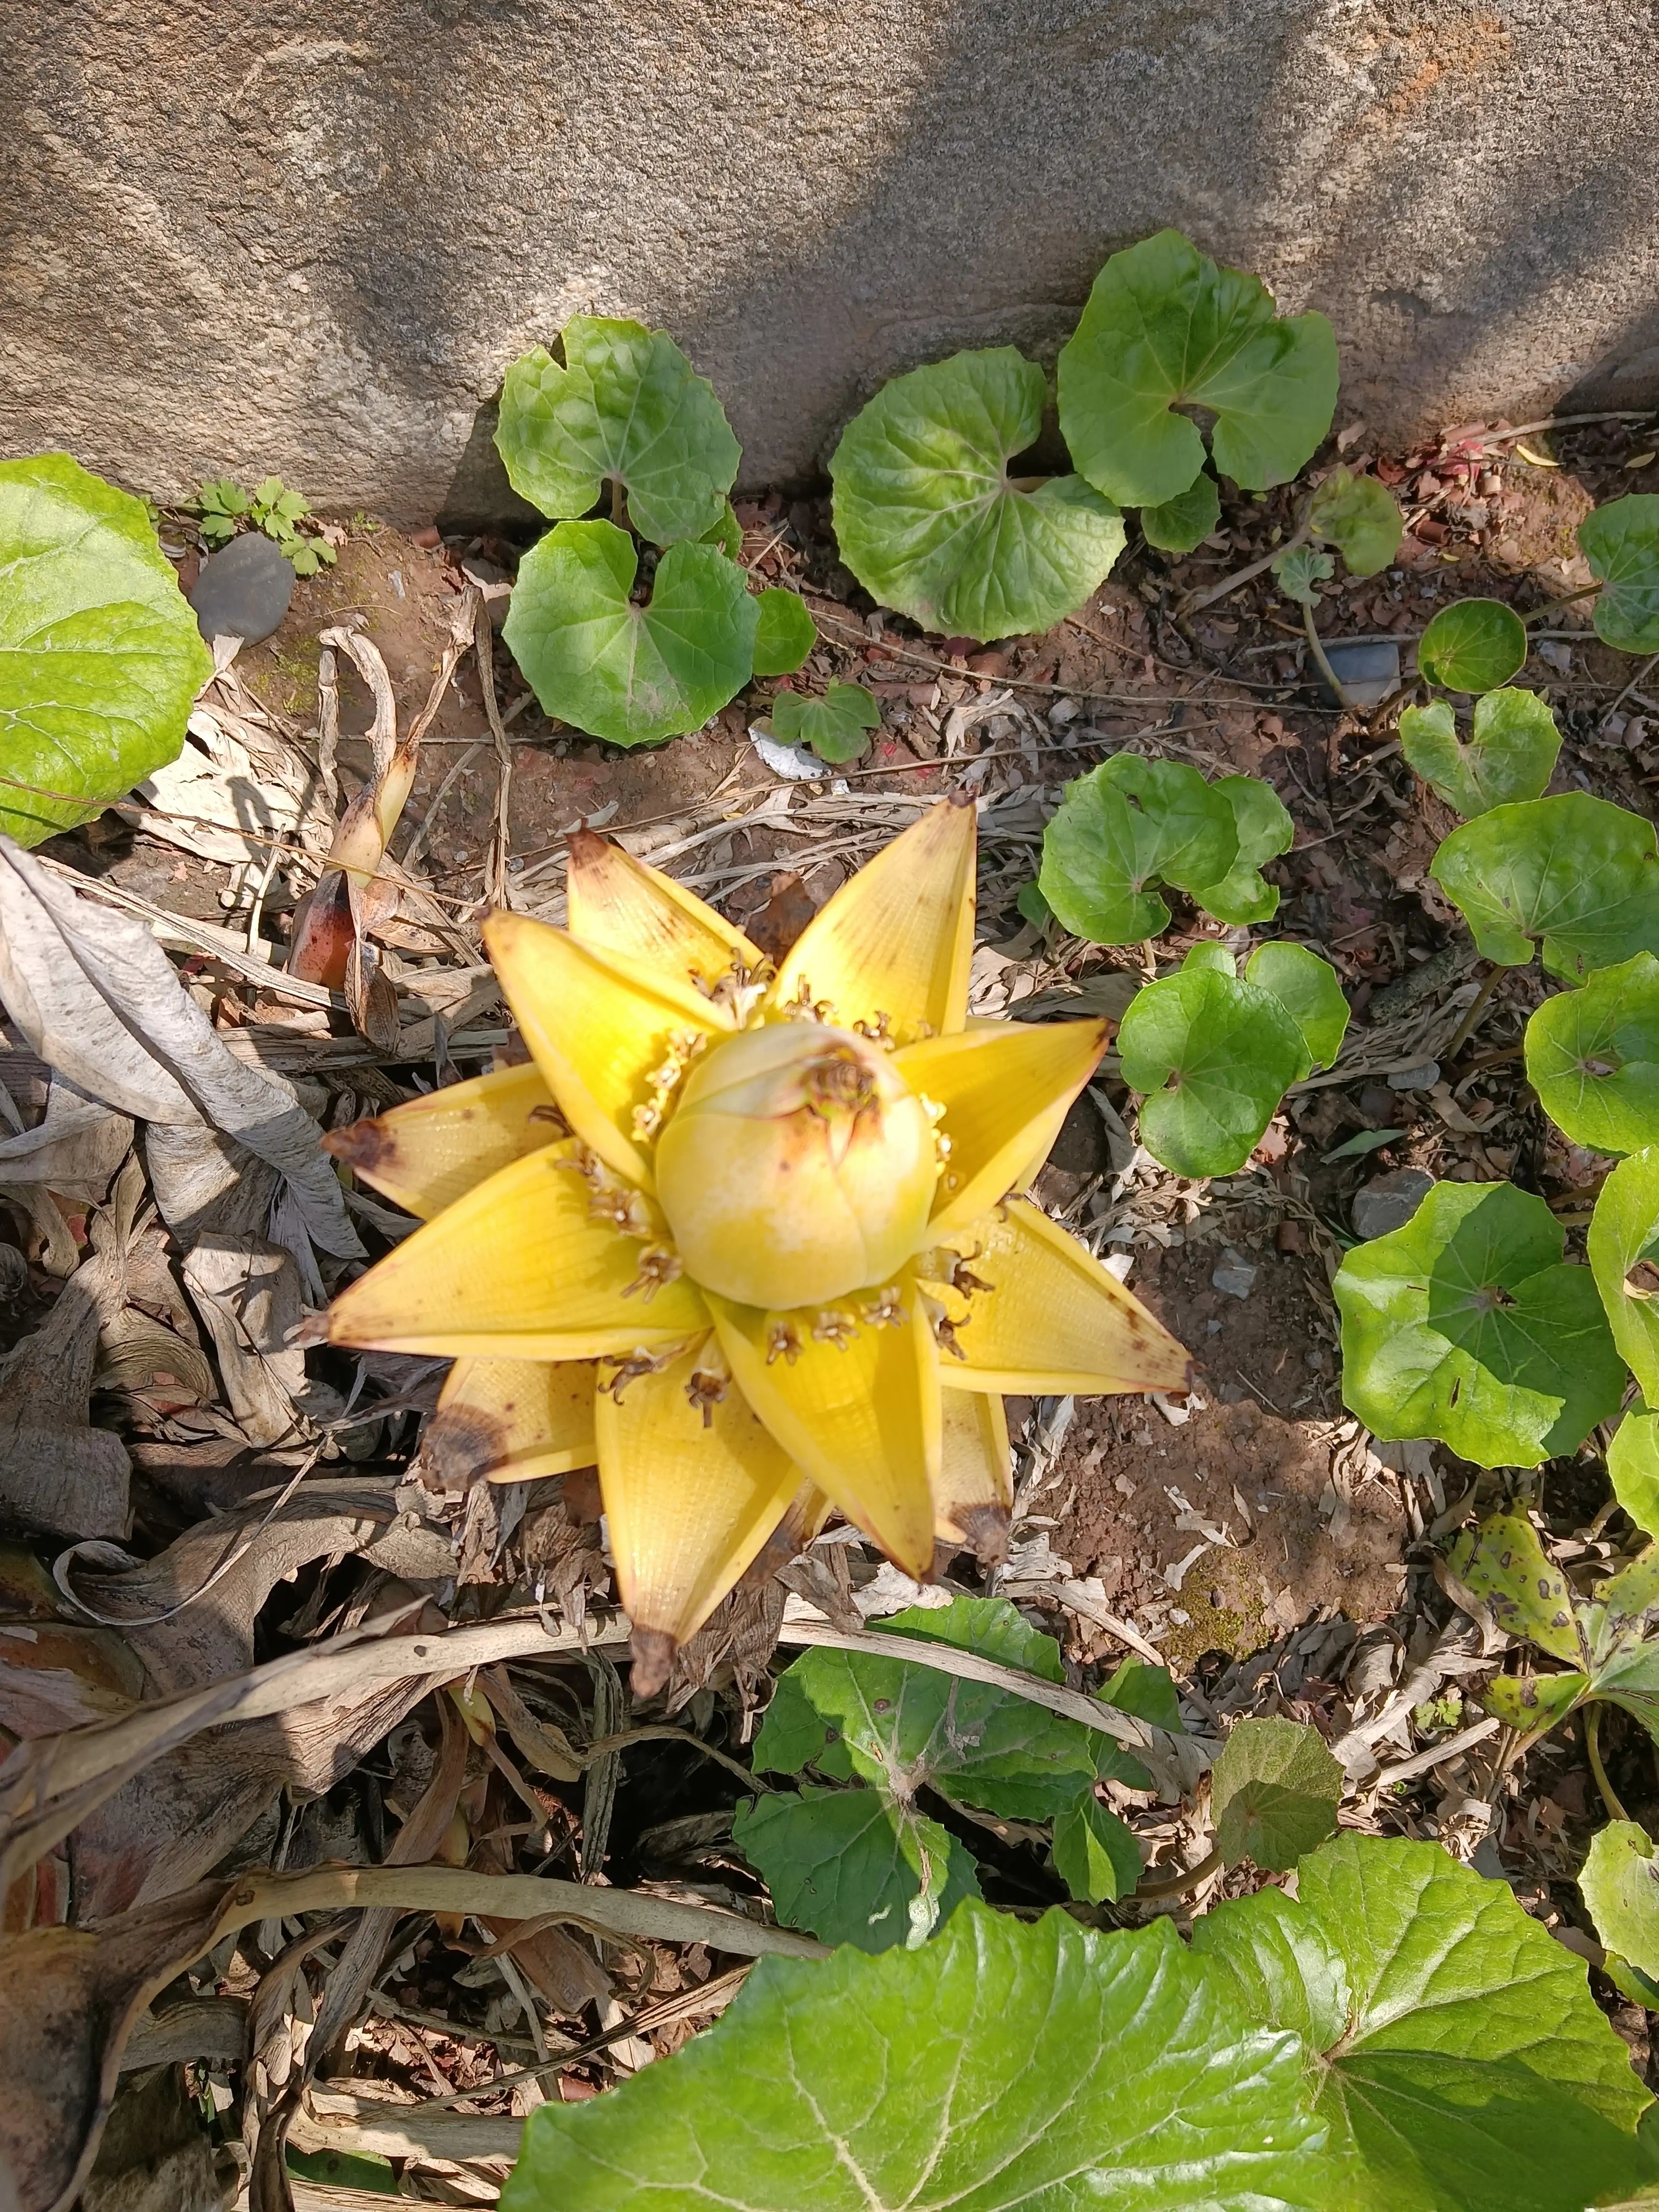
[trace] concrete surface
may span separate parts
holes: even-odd
[[[1659,171],[1651,132],[1656,0],[9,0],[0,86],[0,452],[60,446],[135,487],[176,496],[208,475],[278,473],[325,506],[411,518],[500,512],[511,502],[489,446],[489,407],[507,362],[576,310],[634,314],[669,328],[720,390],[744,448],[744,484],[810,477],[848,415],[885,375],[962,346],[1014,340],[1050,362],[1106,252],[1165,222],[1270,280],[1287,310],[1319,305],[1336,325],[1346,380],[1341,412],[1389,436],[1465,419],[1659,398]]]

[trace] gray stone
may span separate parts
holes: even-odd
[[[1356,1193],[1350,1210],[1354,1235],[1366,1242],[1406,1226],[1434,1183],[1435,1178],[1423,1169],[1407,1167],[1378,1176]]]
[[[1396,1070],[1387,1077],[1388,1088],[1393,1092],[1402,1093],[1430,1091],[1440,1080],[1441,1070],[1438,1061],[1431,1060],[1407,1068]]]
[[[1373,711],[1398,688],[1401,678],[1401,652],[1397,643],[1346,643],[1333,641],[1324,643],[1332,672],[1346,692],[1350,703],[1363,712]],[[1319,688],[1322,697],[1330,706],[1339,703],[1335,694],[1321,676]]]
[[[1166,223],[1270,281],[1285,309],[1323,308],[1344,353],[1343,422],[1365,419],[1368,443],[1504,412],[1518,422],[1568,404],[1632,406],[1659,396],[1659,165],[1652,158],[1652,9],[1615,0],[1121,0],[1056,8],[1053,0],[206,0],[162,9],[115,0],[11,0],[1,75],[0,452],[68,447],[87,464],[169,499],[226,471],[247,483],[272,470],[320,505],[420,520],[512,511],[489,443],[490,410],[507,363],[579,310],[633,315],[671,329],[727,401],[750,485],[811,477],[848,416],[884,377],[960,347],[1014,342],[1050,362],[1105,255]]]
[[[239,536],[204,562],[189,597],[204,637],[210,642],[216,635],[235,635],[247,644],[257,643],[275,632],[288,611],[295,579],[295,569],[270,538],[257,530]]]
[[[1258,1272],[1257,1267],[1230,1248],[1225,1253],[1223,1263],[1215,1268],[1211,1278],[1212,1287],[1219,1292],[1242,1299],[1248,1299],[1252,1292]]]

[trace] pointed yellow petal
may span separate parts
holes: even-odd
[[[932,1567],[933,1528],[931,1487],[940,1462],[939,1358],[920,1298],[907,1279],[898,1285],[897,1323],[859,1323],[842,1344],[810,1334],[819,1316],[810,1310],[771,1314],[708,1297],[717,1334],[738,1387],[754,1410],[800,1469],[907,1571],[918,1577]]]
[[[940,803],[883,850],[832,896],[784,958],[768,1000],[775,1011],[802,998],[830,1005],[830,1019],[846,1028],[887,1016],[889,1032],[901,1045],[928,1035],[955,1033],[964,1026],[974,933],[976,818],[974,805]]]
[[[938,1231],[966,1225],[994,1206],[1045,1158],[1071,1105],[1098,1062],[1109,1027],[1103,1020],[1044,1024],[1011,1023],[994,1030],[978,1029],[917,1042],[896,1053],[893,1063],[914,1091],[945,1109],[941,1130],[950,1141],[932,1226]]]
[[[942,1437],[940,1475],[934,1488],[935,1533],[940,1539],[966,1545],[984,1565],[996,1565],[1006,1559],[1012,1495],[1009,1437],[1002,1398],[999,1395],[945,1388],[941,1392]]]
[[[591,1363],[458,1359],[442,1389],[436,1411],[421,1442],[449,1488],[465,1488],[482,1476],[494,1482],[511,1482],[559,1474],[597,1463],[593,1411],[596,1370]]]
[[[507,1068],[449,1086],[324,1136],[323,1146],[366,1182],[422,1219],[429,1219],[470,1189],[514,1161],[568,1133],[543,1075],[532,1064]]]
[[[635,1115],[646,1110],[697,1039],[731,1033],[734,1019],[685,984],[639,981],[618,963],[580,945],[567,933],[525,916],[497,911],[483,925],[486,946],[528,1047],[574,1133],[615,1170],[646,1189],[652,1184],[648,1156],[637,1142]]]
[[[360,1346],[453,1356],[557,1360],[629,1356],[635,1351],[659,1352],[708,1328],[701,1296],[684,1278],[666,1283],[648,1300],[634,1290],[647,1245],[589,1214],[589,1187],[570,1163],[576,1147],[554,1145],[500,1171],[418,1231],[336,1299],[330,1313],[331,1340]]]
[[[943,1240],[962,1257],[966,1271],[990,1289],[969,1291],[967,1318],[954,1331],[961,1360],[944,1352],[952,1388],[1012,1394],[1180,1392],[1189,1387],[1192,1364],[1185,1350],[1085,1249],[1028,1200],[1013,1199],[998,1212]]]
[[[645,865],[621,848],[592,832],[580,830],[568,837],[568,924],[571,935],[648,982],[659,976],[673,986],[702,983],[710,989],[732,969],[734,957],[752,971],[763,966],[763,955],[738,929],[670,877]]]
[[[801,1487],[800,1474],[729,1381],[719,1401],[688,1395],[688,1388],[714,1347],[699,1342],[660,1372],[627,1378],[617,1393],[600,1392],[595,1411],[600,1485],[623,1604],[632,1621],[636,1691],[661,1682],[672,1648],[694,1633],[757,1555]]]

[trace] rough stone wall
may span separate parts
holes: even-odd
[[[505,493],[488,444],[490,405],[507,363],[578,310],[631,314],[670,329],[720,390],[744,448],[745,485],[811,477],[848,415],[887,374],[963,346],[1013,341],[1051,361],[1106,252],[1166,222],[1270,281],[1285,308],[1323,307],[1343,348],[1344,412],[1389,436],[1467,417],[1659,398],[1659,165],[1652,137],[1656,0],[7,0],[0,27],[0,452],[60,446],[131,484],[171,496],[211,474],[277,472],[327,507],[415,516],[492,509]]]

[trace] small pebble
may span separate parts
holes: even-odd
[[[203,636],[210,643],[216,635],[235,635],[246,644],[256,644],[276,631],[288,611],[295,581],[295,569],[275,544],[260,532],[242,534],[206,560],[189,595]]]
[[[1346,644],[1329,643],[1325,650],[1333,672],[1347,693],[1351,702],[1364,712],[1377,708],[1398,687],[1401,678],[1401,653],[1397,643]],[[1330,706],[1340,703],[1321,677],[1319,685],[1321,697]]]
[[[1212,1287],[1220,1292],[1243,1300],[1250,1297],[1258,1273],[1258,1268],[1235,1253],[1228,1252],[1223,1263],[1215,1269],[1211,1279]]]
[[[1350,1214],[1355,1235],[1366,1242],[1404,1227],[1411,1220],[1425,1196],[1433,1187],[1435,1178],[1422,1168],[1407,1167],[1378,1176],[1355,1194]]]
[[[1395,1093],[1431,1090],[1440,1079],[1441,1069],[1437,1061],[1431,1060],[1413,1067],[1390,1074],[1387,1079],[1389,1089]]]

